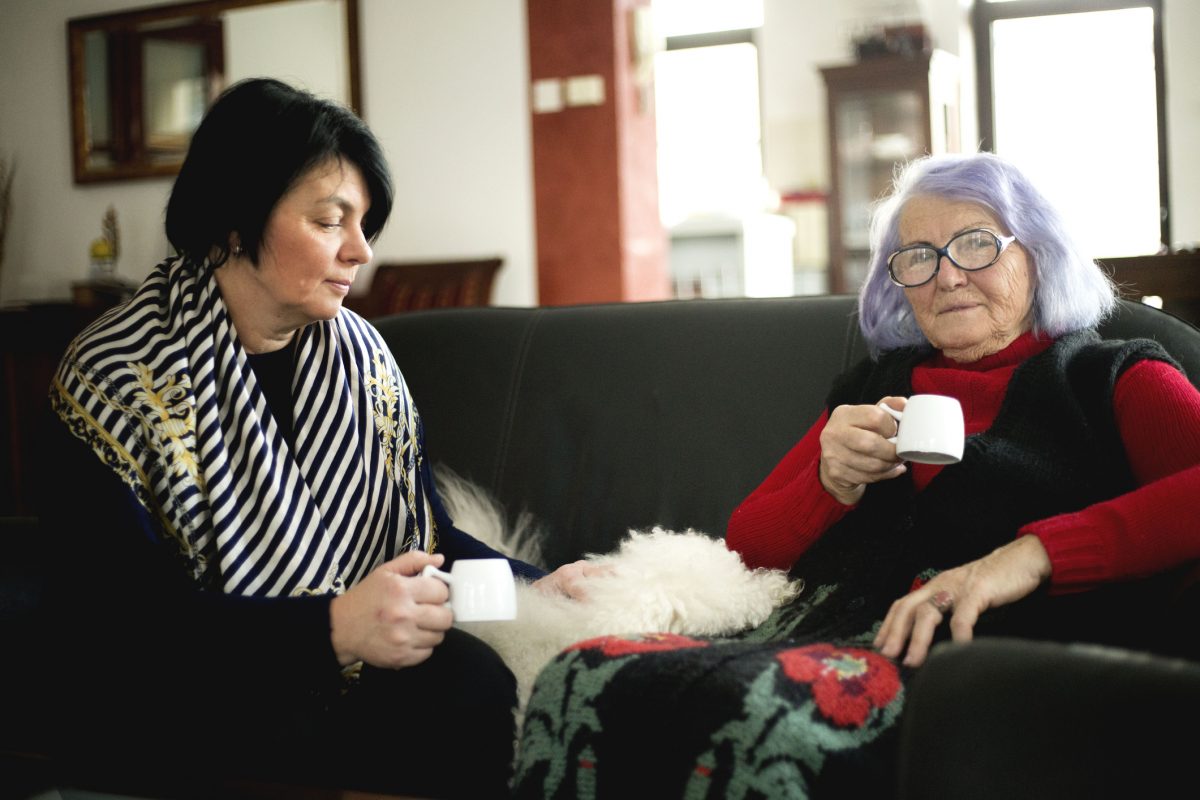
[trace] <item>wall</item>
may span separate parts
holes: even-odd
[[[328,42],[345,41],[346,34],[344,9],[340,3],[329,0],[297,0],[287,6],[267,5],[231,10],[224,15],[225,60],[226,80],[230,83],[269,72],[274,76],[326,98],[345,103],[349,101],[347,90],[348,56],[344,48],[330,47]]]
[[[124,0],[103,3],[92,0],[14,0],[5,4],[4,23],[0,28],[0,152],[17,157],[10,218],[0,282],[0,300],[62,298],[70,294],[69,282],[87,277],[88,243],[100,234],[100,219],[109,203],[117,208],[124,252],[117,272],[123,276],[138,277],[168,252],[162,231],[162,211],[171,184],[165,180],[148,180],[78,187],[72,183],[66,19],[145,4]]]
[[[527,78],[528,74],[524,3],[519,0],[361,0],[365,117],[381,140],[393,170],[398,191],[392,217],[376,248],[376,261],[501,255],[506,263],[498,275],[492,301],[501,305],[532,305],[537,301]]]
[[[1189,243],[1193,247],[1200,247],[1200,130],[1200,59],[1196,55],[1196,41],[1200,34],[1200,4],[1190,0],[1164,0],[1164,54],[1166,61],[1167,120],[1170,179],[1169,184],[1173,245]]]
[[[401,189],[393,218],[376,249],[379,260],[502,254],[508,263],[499,276],[495,300],[506,305],[536,303],[524,3],[520,0],[362,0],[365,114],[385,146]],[[160,221],[170,181],[149,180],[78,187],[71,182],[65,22],[67,18],[148,4],[146,0],[6,0],[0,34],[0,152],[15,153],[19,161],[0,289],[0,301],[67,297],[70,281],[85,278],[87,245],[99,232],[100,217],[111,202],[119,210],[125,254],[118,271],[134,279],[168,252]],[[848,43],[854,24],[880,3],[818,0],[766,0],[766,26],[762,32],[764,147],[767,173],[774,189],[786,190],[826,184],[824,97],[816,66],[849,58]],[[1200,60],[1194,57],[1194,42],[1200,33],[1200,5],[1190,0],[1164,0],[1169,149],[1175,241],[1200,242]],[[958,52],[962,10],[957,0],[922,0],[918,3],[940,48]]]
[[[376,246],[376,261],[502,254],[507,264],[498,277],[494,300],[502,304],[528,305],[535,302],[532,212],[523,3],[518,0],[360,0],[365,116],[383,143],[396,179],[398,194],[393,218]],[[65,23],[69,18],[148,5],[147,0],[6,0],[0,34],[0,151],[18,157],[13,203],[0,282],[0,301],[66,298],[72,281],[87,277],[87,244],[98,235],[101,216],[110,203],[118,210],[123,250],[117,274],[137,280],[169,251],[162,229],[162,213],[171,185],[167,178],[76,186],[72,181]]]

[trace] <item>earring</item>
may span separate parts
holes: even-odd
[[[243,248],[239,245],[234,245],[231,251],[231,255],[234,257],[240,257],[244,252]]]

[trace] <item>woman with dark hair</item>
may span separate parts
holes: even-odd
[[[1002,635],[1140,646],[1167,641],[1163,612],[1200,552],[1195,510],[1200,491],[1200,394],[1154,341],[1102,341],[1093,328],[1116,305],[1113,286],[1097,265],[1080,254],[1053,208],[1018,170],[993,154],[925,158],[906,167],[873,219],[871,269],[859,299],[859,322],[873,353],[834,383],[823,416],[731,516],[725,541],[750,567],[782,568],[804,582],[802,592],[757,629],[723,640],[666,635],[601,639],[576,645],[543,668],[526,712],[516,782],[518,797],[561,796],[593,787],[603,796],[774,797],[886,797],[895,793],[895,755],[906,684],[937,638]],[[963,405],[966,439],[961,462],[943,466],[903,462],[896,453],[897,422],[879,404],[902,411],[913,394],[948,394]]]
[[[372,325],[340,306],[392,209],[392,184],[380,146],[363,122],[347,110],[273,80],[250,80],[231,87],[216,101],[197,130],[167,206],[166,229],[178,255],[155,268],[130,302],[106,314],[72,342],[50,390],[55,424],[54,475],[72,475],[69,503],[52,497],[43,514],[63,553],[59,596],[65,639],[62,709],[66,759],[106,768],[119,777],[258,777],[444,796],[496,796],[505,792],[512,754],[515,681],[496,653],[452,626],[445,584],[420,574],[424,566],[499,554],[455,528],[438,500],[423,452],[422,421],[387,346]],[[532,565],[511,561],[515,574],[570,594],[577,565],[546,576]]]

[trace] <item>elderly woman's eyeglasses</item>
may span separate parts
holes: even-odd
[[[977,271],[992,266],[999,258],[1005,248],[1015,240],[1016,236],[1000,236],[985,229],[972,229],[955,235],[942,249],[928,244],[918,244],[900,248],[888,257],[888,271],[893,282],[905,288],[917,287],[930,281],[938,274],[943,256],[960,269],[967,271]]]

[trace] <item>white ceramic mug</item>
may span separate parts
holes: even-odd
[[[957,399],[945,396],[927,394],[908,397],[904,412],[896,411],[882,402],[878,406],[899,422],[897,435],[888,440],[896,444],[898,458],[906,461],[940,465],[957,463],[962,460],[964,444],[964,421],[961,405]]]
[[[449,586],[450,600],[448,604],[454,614],[456,622],[507,620],[515,619],[517,609],[515,583],[510,563],[504,558],[462,559],[454,561],[448,573],[430,565],[425,566],[421,574],[438,578]]]

